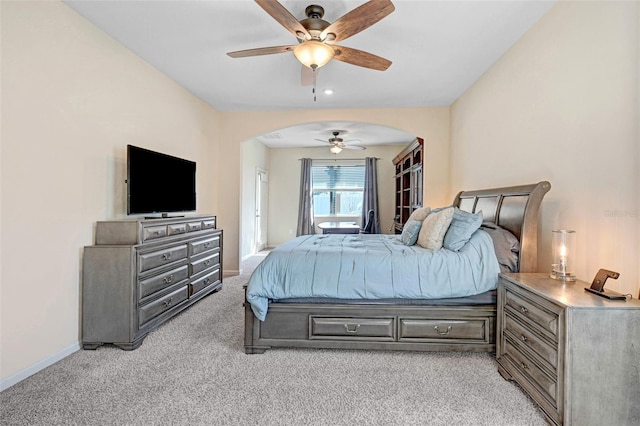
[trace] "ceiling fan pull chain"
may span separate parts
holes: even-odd
[[[317,72],[316,74],[317,66],[312,66],[313,82],[313,86],[312,90],[314,101],[315,103],[317,99],[316,90],[316,80]]]

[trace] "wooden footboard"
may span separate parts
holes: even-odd
[[[270,303],[266,320],[262,323],[254,315],[249,304],[245,301],[245,353],[250,354],[262,353],[272,347],[358,349],[379,350],[446,351],[462,351],[495,352],[496,305],[456,306],[310,304],[296,304]]]

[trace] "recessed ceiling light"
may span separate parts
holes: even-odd
[[[333,90],[331,89],[325,89],[323,93],[326,95],[330,95],[333,94]]]

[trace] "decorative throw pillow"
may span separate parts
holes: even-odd
[[[421,222],[425,220],[425,219],[431,212],[431,208],[429,207],[422,207],[413,211],[405,224],[412,220],[416,220]]]
[[[405,245],[410,246],[415,244],[418,238],[419,233],[422,225],[422,221],[410,219],[405,223],[401,236],[401,240]]]
[[[516,236],[509,231],[491,222],[483,222],[480,229],[488,233],[492,239],[498,261],[500,265],[501,272],[519,272],[519,260],[520,244]]]
[[[429,214],[423,223],[418,237],[417,244],[423,248],[432,249],[439,249],[442,247],[444,238],[448,228],[452,220],[454,210],[452,206],[434,213]]]
[[[460,208],[454,208],[453,218],[444,238],[443,244],[444,248],[454,251],[459,251],[469,240],[474,232],[479,228],[482,223],[483,218],[481,212],[477,214],[470,213],[459,209]]]

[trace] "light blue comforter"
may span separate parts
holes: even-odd
[[[247,298],[256,317],[262,321],[266,318],[269,299],[320,297],[347,299],[378,299],[389,298],[412,299],[432,299],[461,297],[479,294],[496,288],[500,269],[490,235],[479,229],[458,253],[446,249],[430,250],[415,246],[405,246],[396,235],[369,234],[347,235],[315,235],[298,237],[273,249],[252,274],[247,289]]]

